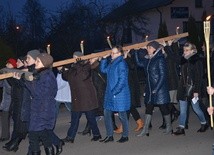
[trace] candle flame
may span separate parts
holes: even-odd
[[[50,47],[50,44],[48,44],[47,47]]]
[[[85,42],[82,40],[81,43],[82,44]]]
[[[210,20],[211,16],[212,15],[210,15],[206,17],[206,21]]]
[[[178,27],[175,29],[179,29],[181,27]]]
[[[110,36],[108,36],[107,39],[110,39]]]

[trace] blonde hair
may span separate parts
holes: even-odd
[[[188,49],[193,50],[194,53],[197,53],[197,49],[195,45],[189,42],[188,42],[184,44],[183,48],[190,48]]]

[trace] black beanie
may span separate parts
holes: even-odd
[[[150,46],[157,50],[160,46],[160,44],[156,41],[152,41],[148,43],[147,46]]]

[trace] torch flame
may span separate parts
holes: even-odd
[[[206,21],[209,21],[211,17],[211,15],[206,17]]]

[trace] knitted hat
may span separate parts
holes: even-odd
[[[160,45],[157,41],[153,41],[149,43],[148,42],[147,46],[150,46],[154,48],[154,49],[158,49],[160,46]]]
[[[27,53],[27,55],[30,55],[35,61],[36,59],[36,58],[40,53],[40,51],[35,49],[36,50],[32,50]]]
[[[17,66],[16,61],[17,63],[16,59],[12,58],[9,58],[7,61],[7,63],[10,63],[15,69]]]
[[[73,53],[73,58],[75,56],[80,57],[84,55],[82,52],[78,51],[77,51]]]
[[[52,66],[53,62],[53,58],[50,54],[44,53],[40,53],[37,57],[39,58],[44,66],[44,67],[48,68]]]

